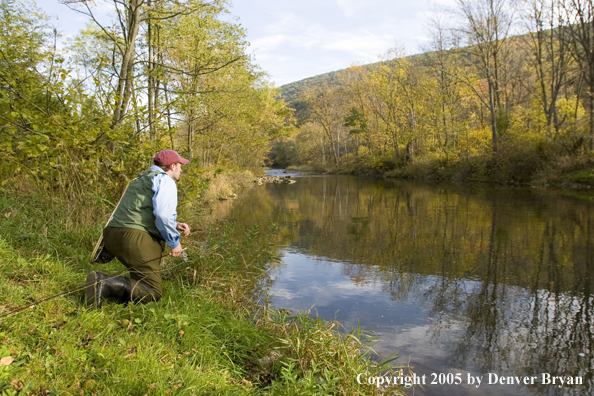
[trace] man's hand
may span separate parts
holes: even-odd
[[[175,248],[171,250],[170,255],[174,257],[179,257],[183,250],[181,244],[178,244]]]
[[[190,227],[185,223],[177,223],[176,228],[179,231],[183,232],[184,236],[188,236],[190,233]]]

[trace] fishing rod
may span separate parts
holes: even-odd
[[[100,280],[87,284],[78,285],[73,288],[56,294],[33,302],[33,303],[20,307],[15,310],[0,315],[0,320],[20,313],[28,309],[32,309],[41,304],[61,296],[67,295],[78,291],[83,290],[100,282],[103,282],[114,278],[125,272],[135,269],[136,267],[147,263],[171,255],[169,254],[163,254],[158,257],[139,263],[134,266],[128,267],[111,274]],[[184,262],[173,266],[172,269],[176,268],[184,264],[186,260]],[[187,247],[182,249],[183,253],[187,248]]]

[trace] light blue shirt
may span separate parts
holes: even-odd
[[[153,213],[155,217],[155,225],[170,248],[173,249],[179,245],[179,241],[180,235],[176,228],[177,224],[176,220],[177,216],[176,210],[177,206],[177,189],[175,180],[167,174],[161,173],[152,177],[152,188],[154,195],[152,200],[153,204]],[[155,165],[150,167],[150,171],[164,171],[159,167]]]

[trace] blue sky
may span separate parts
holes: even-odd
[[[420,52],[423,45],[427,45],[427,25],[429,16],[437,6],[446,6],[454,4],[454,0],[254,0],[234,0],[229,18],[235,18],[247,31],[247,38],[251,45],[249,50],[254,56],[257,64],[269,74],[269,78],[278,86],[305,78],[359,64],[375,62],[382,53],[395,46],[404,47],[407,54]],[[74,35],[86,24],[86,17],[70,10],[56,0],[38,0],[37,4],[49,14],[58,17],[52,22],[64,36]],[[107,20],[107,1],[95,0],[96,4],[105,10],[100,15]]]

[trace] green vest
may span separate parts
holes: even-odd
[[[140,174],[130,183],[107,225],[107,226],[137,229],[147,232],[154,237],[160,240],[164,240],[155,224],[156,219],[153,213],[153,205],[152,201],[154,194],[152,187],[152,177],[163,172],[155,171],[147,171]]]

